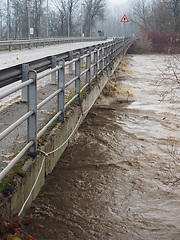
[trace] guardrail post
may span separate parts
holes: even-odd
[[[97,80],[97,59],[98,61],[97,52],[99,50],[95,49],[94,56],[94,65],[95,63],[94,68],[94,74],[96,77]]]
[[[103,66],[103,61],[102,57],[103,59],[102,47],[99,51],[99,60],[100,60],[99,64],[99,68],[102,74]]]
[[[28,86],[28,111],[32,111],[35,113],[29,117],[28,120],[28,142],[32,141],[34,142],[33,146],[29,148],[29,155],[34,156],[36,156],[37,150],[37,74],[34,70],[30,70],[28,76],[29,74],[28,79],[33,79],[34,81],[33,83]]]
[[[51,69],[55,68],[56,66],[56,56],[51,56]],[[51,80],[53,84],[56,84],[56,72],[53,72],[51,75]]]
[[[69,55],[68,53],[69,57],[69,61],[73,60],[73,51],[69,51]],[[72,74],[73,72],[73,64],[71,64],[73,63],[69,64],[69,73]]]
[[[22,82],[24,82],[28,80],[29,65],[30,64],[22,64]],[[27,87],[23,87],[25,88],[22,88],[22,94],[21,98],[22,102],[27,102]]]
[[[107,65],[107,46],[105,46],[104,51],[104,67],[108,66]]]
[[[88,84],[88,88],[90,91],[90,81],[91,67],[90,69],[91,61],[91,54],[89,50],[88,52],[88,56],[86,58],[86,69],[88,69],[88,71],[86,73],[86,83],[88,83],[89,85]]]
[[[113,60],[116,56],[116,49],[117,51],[116,46],[117,48],[116,42],[113,44]]]
[[[78,53],[76,56],[77,59],[75,63],[75,76],[78,77],[75,81],[75,93],[79,95],[78,96],[76,99],[80,104],[80,56]]]
[[[116,41],[113,45],[112,52],[113,50],[113,54],[112,59],[114,59],[116,55]]]
[[[110,48],[110,44],[107,48],[108,54],[108,58],[107,56],[108,62],[109,65],[111,58],[110,54],[111,54]]]
[[[84,60],[85,59],[81,58],[80,62],[82,69],[84,66]],[[84,54],[84,49],[80,49],[80,55],[83,56]]]
[[[65,77],[64,64],[65,66],[64,60],[62,60],[58,63],[60,64],[58,65],[63,67],[58,70],[58,89],[62,88],[62,90],[58,95],[58,112],[62,111],[62,113],[59,117],[59,121],[64,122],[64,110],[65,94]]]

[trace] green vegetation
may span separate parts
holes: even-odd
[[[23,177],[24,175],[24,171],[23,173],[22,167],[29,157],[27,156],[29,155],[25,155],[11,170],[7,175],[5,178],[4,177],[0,183],[0,192],[6,197],[10,195],[13,191],[16,185],[15,181],[14,180],[15,176],[18,176]]]

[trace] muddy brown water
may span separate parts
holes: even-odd
[[[180,187],[176,181],[180,176],[179,151],[179,136],[180,119],[178,110],[179,106],[179,99],[169,95],[171,87],[170,77],[162,81],[160,70],[166,68],[165,60],[168,56],[160,55],[132,55],[127,57],[124,63],[120,65],[115,74],[99,99],[90,112],[67,149],[59,161],[52,174],[47,177],[46,183],[28,213],[32,213],[36,217],[36,221],[45,227],[32,235],[38,239],[49,239],[53,240],[62,239],[83,239],[131,240],[151,240],[155,239],[180,240]]]

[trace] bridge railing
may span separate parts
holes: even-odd
[[[17,49],[21,50],[23,48],[27,48],[31,49],[33,47],[37,47],[41,46],[45,47],[47,44],[48,46],[63,43],[68,43],[77,42],[84,41],[82,42],[89,41],[98,41],[105,40],[105,37],[84,37],[83,38],[79,37],[62,37],[60,38],[48,38],[40,39],[22,40],[16,40],[0,41],[0,50],[7,50],[11,51],[13,49]]]
[[[18,86],[8,90],[0,95],[0,100],[18,90],[27,88],[26,93],[27,91],[27,101],[28,109],[26,114],[25,114],[0,134],[0,141],[13,131],[20,125],[27,120],[27,143],[24,147],[18,154],[3,170],[0,174],[0,181],[4,177],[21,158],[27,152],[32,156],[36,156],[37,152],[37,141],[43,134],[52,124],[57,118],[59,122],[64,122],[65,111],[72,102],[76,100],[76,104],[81,104],[81,94],[84,91],[91,91],[91,84],[93,81],[98,82],[98,79],[101,75],[104,69],[107,69],[110,65],[111,61],[117,57],[124,49],[131,40],[127,40],[127,42],[122,44],[122,41],[118,41],[110,42],[103,46],[88,51],[84,54],[76,53],[75,57],[71,60],[59,59],[58,64],[53,68],[45,72],[38,74],[38,72],[32,69],[28,71],[28,76],[26,80],[21,82]],[[52,99],[57,97],[57,110],[55,114],[51,120],[38,132],[37,127],[38,116],[37,111],[39,110]],[[37,103],[37,81],[38,81],[48,76],[52,79],[53,82],[56,78],[57,90],[50,95],[38,104]],[[74,93],[70,99],[66,100],[66,96],[65,91],[68,89],[73,89]],[[65,82],[65,76],[67,71],[72,72],[72,77],[69,81]]]

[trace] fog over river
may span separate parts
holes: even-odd
[[[38,240],[43,239],[59,240],[63,239],[100,240],[180,240],[180,185],[177,184],[180,177],[180,150],[179,152],[180,142],[179,88],[171,80],[170,72],[166,64],[168,56],[162,55],[128,55],[118,68],[96,103],[91,110],[67,149],[59,161],[52,174],[47,177],[47,181],[28,213],[32,213],[36,217],[36,221],[45,227],[37,233],[32,233]],[[167,70],[168,76],[163,72]]]

